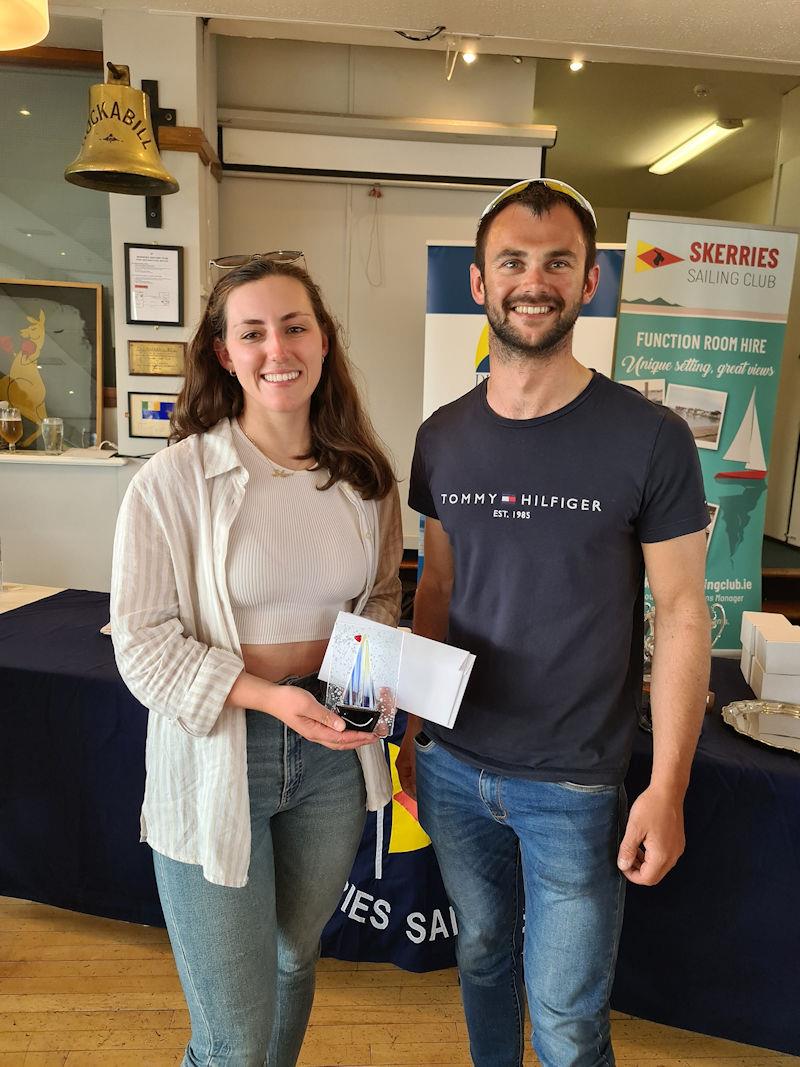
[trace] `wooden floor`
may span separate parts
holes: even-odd
[[[0,1067],[177,1067],[188,1036],[188,1017],[164,930],[104,920],[0,896]],[[469,1067],[470,1061],[454,970],[414,976],[387,965],[349,964],[324,959],[320,964],[316,1003],[300,1062],[303,1067],[430,1067],[441,1064]],[[613,1024],[618,1067],[776,1067],[780,1064],[800,1065],[800,1059],[616,1015]],[[538,1062],[529,1052],[525,1065]],[[365,1019],[364,1000],[372,1005]]]

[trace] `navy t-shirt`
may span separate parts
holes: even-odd
[[[500,417],[488,406],[486,382],[433,414],[418,430],[408,501],[413,509],[440,521],[449,537],[454,559],[454,582],[450,604],[448,642],[473,652],[477,659],[456,723],[451,730],[427,722],[426,731],[461,759],[502,773],[549,781],[568,780],[583,784],[618,783],[624,778],[641,700],[644,566],[641,543],[662,541],[705,529],[708,518],[697,450],[688,425],[670,409],[652,403],[635,390],[596,373],[584,391],[566,407],[536,419],[517,420]]]

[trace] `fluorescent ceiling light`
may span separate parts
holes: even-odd
[[[650,173],[661,175],[670,173],[742,128],[744,124],[742,119],[719,120],[703,129],[692,137],[657,160],[648,168]]]
[[[22,49],[37,44],[47,36],[49,31],[49,14],[46,0],[4,0],[0,5],[0,51],[12,51]]]

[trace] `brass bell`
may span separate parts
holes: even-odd
[[[87,188],[115,193],[149,196],[161,196],[178,191],[179,183],[165,168],[159,154],[151,121],[148,96],[142,91],[131,87],[129,67],[108,62],[108,82],[91,86],[89,92],[89,113],[85,135],[79,155],[65,170],[65,179],[69,182]]]

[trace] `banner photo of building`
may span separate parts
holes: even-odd
[[[770,454],[782,351],[795,264],[797,233],[704,220],[631,215],[628,228],[613,377],[636,388],[655,403],[668,405],[689,423],[698,448],[710,512],[707,540],[706,594],[709,605],[719,604],[728,618],[716,647],[738,650],[742,611],[761,609],[761,558]]]

